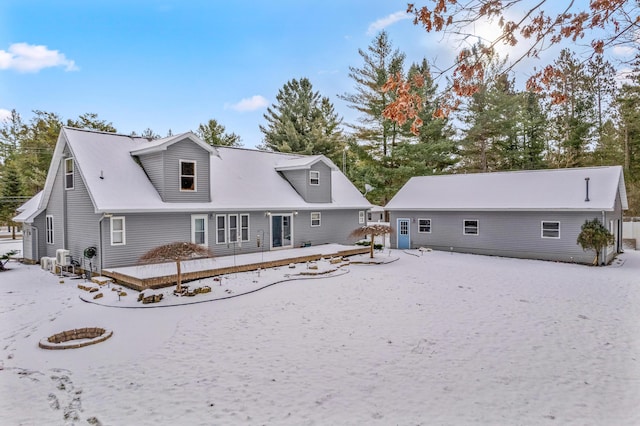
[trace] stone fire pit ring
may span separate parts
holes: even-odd
[[[94,327],[89,327],[85,328],[82,328],[64,331],[45,338],[41,339],[38,346],[43,349],[57,350],[58,349],[73,349],[91,345],[105,341],[112,336],[113,331],[102,328]]]

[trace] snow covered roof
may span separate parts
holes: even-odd
[[[75,159],[76,167],[82,177],[97,212],[107,213],[184,211],[203,212],[226,210],[305,209],[309,208],[328,209],[355,208],[369,209],[370,204],[345,176],[336,169],[332,174],[332,203],[307,203],[276,170],[276,165],[288,160],[309,160],[306,156],[224,147],[212,148],[191,132],[153,141],[141,137],[63,127],[51,165],[59,164],[66,145]],[[135,155],[160,151],[169,145],[187,139],[205,146],[210,155],[211,163],[211,202],[176,203],[164,202],[137,161]],[[47,205],[56,171],[51,166],[40,206]],[[324,161],[322,156],[315,156],[313,161]]]
[[[300,157],[300,156],[284,158],[277,163],[275,167],[278,171],[310,169],[313,165],[319,162],[323,162],[333,170],[338,170],[337,166],[330,160],[326,157],[322,155],[316,155],[312,156],[306,156]]]
[[[131,155],[140,155],[158,152],[166,150],[171,145],[187,138],[195,143],[208,152],[215,154],[217,153],[216,149],[203,141],[191,132],[190,132],[180,134],[158,139],[154,139],[149,141],[141,148],[131,151]]]
[[[566,211],[575,210],[614,210],[618,192],[620,197],[622,207],[625,211],[628,207],[623,173],[621,166],[580,168],[448,175],[412,177],[385,206],[385,210],[516,210],[525,211],[548,210]],[[587,177],[589,195],[587,200]]]
[[[43,191],[39,191],[36,195],[16,209],[20,213],[12,219],[19,223],[31,223],[33,217],[35,217],[41,210],[39,212],[39,204],[42,197]]]
[[[314,156],[310,157],[295,155],[225,147],[218,147],[219,158],[213,158],[211,163],[212,177],[212,199],[217,206],[230,209],[236,206],[248,209],[267,207],[273,209],[319,208],[357,208],[368,209],[370,204],[351,182],[333,165],[331,174],[332,188],[332,201],[330,205],[326,203],[307,203],[276,170],[284,170],[280,167],[290,161],[298,167],[306,162],[312,164],[322,160],[331,167],[333,163],[324,156]],[[224,185],[216,184],[224,181]]]

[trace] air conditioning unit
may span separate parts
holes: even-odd
[[[55,261],[56,259],[52,257],[42,257],[40,263],[41,263],[41,267],[43,270],[52,271],[55,265]]]
[[[58,266],[69,266],[70,264],[70,257],[69,250],[63,249],[60,249],[56,250],[56,256],[55,261]]]

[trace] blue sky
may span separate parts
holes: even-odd
[[[354,83],[348,76],[350,66],[361,67],[362,61],[357,49],[366,49],[380,30],[385,29],[394,45],[407,54],[407,65],[424,57],[449,65],[456,46],[415,26],[404,13],[407,1],[385,0],[264,1],[118,0],[60,0],[56,1],[4,0],[0,6],[0,116],[15,108],[27,121],[33,109],[56,112],[66,120],[87,112],[97,113],[100,118],[112,122],[120,133],[141,132],[148,127],[164,137],[170,128],[174,134],[195,129],[213,117],[229,131],[239,134],[245,147],[252,147],[263,141],[258,126],[265,123],[263,115],[285,83],[294,78],[309,78],[315,90],[328,97],[346,122],[354,122],[357,116],[337,95],[354,91]]]

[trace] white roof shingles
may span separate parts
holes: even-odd
[[[136,161],[133,154],[161,149],[168,143],[174,143],[185,138],[198,139],[191,132],[158,141],[150,142],[145,138],[76,129],[65,127],[63,131],[70,150],[75,159],[76,166],[83,178],[97,212],[107,213],[189,211],[200,212],[221,210],[300,209],[315,207],[325,209],[356,208],[366,209],[371,205],[339,170],[333,172],[332,203],[314,204],[305,202],[292,187],[276,170],[276,164],[287,159],[297,160],[306,157],[242,149],[219,147],[209,150],[211,157],[211,202],[185,203],[168,203],[163,201],[141,167]]]
[[[628,208],[623,174],[621,166],[580,168],[448,175],[413,177],[407,183],[385,206],[385,210],[461,210],[515,210],[525,211],[548,210],[600,210],[610,211],[615,208],[616,198],[619,190],[623,210]],[[585,201],[586,197],[586,182],[585,178],[589,178],[589,201]]]
[[[220,158],[213,158],[211,166],[212,174],[212,203],[223,209],[232,209],[238,207],[246,209],[292,209],[315,208],[328,209],[351,208],[368,209],[370,204],[348,179],[334,165],[332,173],[332,203],[306,203],[285,178],[277,172],[285,164],[295,167],[305,167],[318,161],[324,161],[330,166],[334,164],[322,156],[307,157],[296,155],[223,147],[217,147]]]
[[[31,223],[34,216],[36,216],[39,211],[38,207],[44,191],[40,191],[34,196],[26,202],[16,209],[19,214],[12,219],[16,222],[23,223]]]

